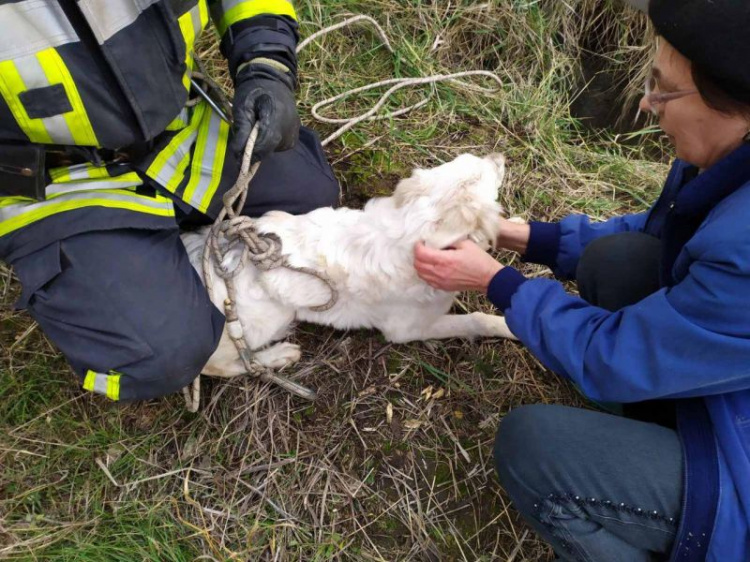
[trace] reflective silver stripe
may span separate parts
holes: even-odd
[[[48,197],[55,195],[85,191],[89,191],[113,189],[123,189],[142,185],[143,181],[132,181],[127,178],[118,180],[115,178],[109,178],[100,180],[86,179],[48,185],[45,191]]]
[[[190,115],[187,109],[188,108],[183,107],[177,117],[179,119],[186,125],[189,123]]]
[[[197,40],[202,28],[201,24],[200,11],[200,5],[196,5],[195,7],[190,10],[191,17],[193,28],[195,36],[195,40]]]
[[[214,162],[218,146],[220,131],[222,120],[214,111],[210,111],[206,144],[199,170],[200,174],[200,179],[188,203],[193,207],[197,209],[199,208],[208,188],[212,181],[215,174],[220,174],[222,170],[214,170]]]
[[[216,10],[216,11],[220,10],[224,13],[241,4],[247,4],[249,5],[253,3],[253,0],[217,0],[211,3],[210,3],[212,11]],[[293,2],[290,0],[285,0],[287,4],[293,5]]]
[[[34,203],[24,203],[0,207],[0,223],[43,208],[48,205],[52,207],[58,206],[62,203],[66,203],[72,201],[79,201],[84,202],[92,199],[135,204],[159,211],[173,211],[173,205],[171,201],[165,198],[157,199],[153,199],[135,195],[131,196],[119,193],[101,192],[90,193],[86,192],[81,192],[77,193],[67,194],[60,195],[51,200]]]
[[[36,56],[31,55],[15,61],[15,66],[27,90],[46,87],[51,85],[40,63]],[[57,115],[41,119],[52,141],[57,144],[72,145],[76,144],[67,123],[62,115]]]
[[[96,37],[100,44],[106,41],[120,31],[135,22],[139,15],[150,6],[160,0],[78,0],[78,4]]]
[[[159,184],[165,187],[169,186],[177,172],[178,166],[190,151],[194,143],[197,136],[197,130],[192,130],[176,150],[174,154],[167,160],[157,174],[153,179],[157,180]]]
[[[216,9],[220,9],[224,12],[226,12],[238,5],[245,3],[249,3],[249,0],[216,0],[213,5]]]
[[[249,2],[246,0],[217,0],[208,3],[211,14],[213,20],[217,26],[226,12],[240,4]]]
[[[209,9],[213,20],[217,26],[222,19],[225,13],[236,6],[243,3],[247,3],[249,0],[214,0],[213,2],[209,2]]]
[[[54,0],[26,0],[21,2],[0,4],[0,36],[2,40],[0,44],[0,61],[9,60],[28,55],[48,48],[78,41],[78,37],[70,24],[58,2]]]
[[[95,376],[94,383],[93,392],[107,396],[108,384],[108,374],[96,373]]]
[[[70,180],[81,180],[90,178],[90,173],[91,169],[89,165],[85,163],[81,164],[75,165],[68,167],[68,176]],[[48,186],[48,193],[51,186]]]

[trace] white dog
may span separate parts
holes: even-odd
[[[486,248],[492,245],[498,235],[501,207],[496,201],[504,175],[504,158],[497,154],[482,158],[466,154],[450,162],[430,170],[416,169],[410,178],[400,181],[392,197],[370,199],[363,210],[320,208],[300,217],[278,212],[269,212],[257,221],[258,231],[278,234],[290,265],[310,268],[326,274],[338,289],[338,302],[324,313],[309,309],[329,302],[329,288],[315,277],[283,268],[263,272],[248,264],[235,279],[237,290],[237,310],[249,349],[255,350],[254,360],[266,368],[279,369],[299,361],[300,347],[281,340],[287,335],[294,321],[299,320],[332,326],[339,329],[377,328],[392,342],[458,337],[471,338],[479,336],[514,338],[502,317],[478,313],[463,315],[447,315],[456,294],[434,289],[418,278],[413,265],[413,248],[420,240],[434,248],[445,248],[458,241],[470,238]],[[246,372],[226,331],[204,370],[204,374],[216,376],[236,376]],[[182,234],[193,267],[202,275],[201,259],[208,232],[208,228]],[[222,311],[227,288],[216,274],[214,303]],[[224,261],[238,260],[242,250],[235,246]]]

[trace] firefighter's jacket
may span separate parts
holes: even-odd
[[[4,145],[41,145],[53,155],[61,147],[77,145],[92,155],[90,161],[45,169],[47,182],[44,201],[22,196],[0,196],[0,258],[10,261],[55,240],[91,229],[174,227],[175,206],[189,207],[210,215],[217,213],[221,194],[232,184],[235,166],[226,151],[230,126],[204,102],[185,105],[191,95],[190,76],[195,70],[193,48],[200,34],[213,19],[232,75],[241,64],[258,59],[272,60],[296,75],[295,50],[298,38],[295,9],[288,0],[24,0],[0,4],[0,154]],[[131,159],[107,161],[97,155],[132,154]],[[43,220],[43,229],[35,228]]]

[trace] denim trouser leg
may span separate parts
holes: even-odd
[[[677,432],[661,426],[596,412],[554,405],[523,406],[508,414],[501,423],[496,440],[495,459],[500,481],[523,516],[554,549],[563,560],[587,562],[643,562],[667,559],[673,542],[681,509],[683,456]]]

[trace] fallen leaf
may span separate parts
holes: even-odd
[[[371,395],[375,393],[377,388],[373,385],[365,389],[358,393],[358,397],[363,397]]]
[[[387,423],[391,425],[393,418],[393,407],[391,403],[389,402],[386,409],[386,415]]]
[[[124,452],[124,450],[121,446],[113,445],[107,450],[106,457],[106,465],[108,466],[112,463],[116,462],[120,458]]]
[[[419,420],[413,419],[409,419],[411,420],[406,420],[403,424],[405,428],[410,429],[417,429],[421,426],[423,422]]]

